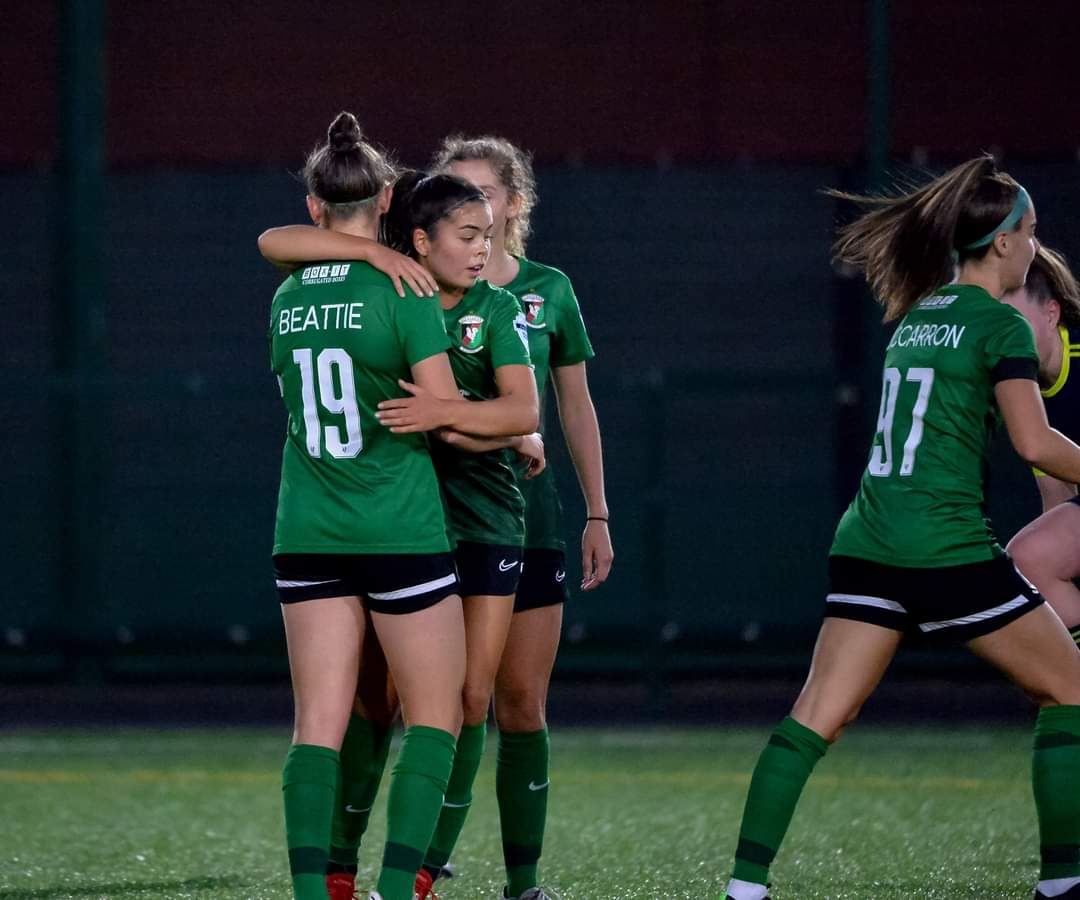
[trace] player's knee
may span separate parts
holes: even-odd
[[[347,723],[347,715],[343,716],[340,711],[313,706],[303,710],[297,709],[294,723],[293,744],[308,744],[339,749],[342,743]]]
[[[478,724],[486,720],[491,701],[491,688],[485,685],[475,686],[467,683],[462,694],[462,702],[464,722],[470,725]]]
[[[1017,568],[1029,578],[1034,579],[1044,574],[1052,562],[1053,548],[1037,534],[1021,534],[1010,541],[1007,547],[1007,553]]]
[[[523,687],[515,688],[503,688],[497,691],[495,706],[496,721],[500,729],[509,732],[525,732],[541,730],[545,725],[545,693]]]

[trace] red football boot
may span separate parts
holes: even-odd
[[[417,874],[414,887],[415,900],[439,900],[433,889],[434,880],[430,873],[422,868]]]
[[[326,887],[330,900],[355,900],[356,894],[355,882],[356,876],[348,873],[334,873],[326,876]]]

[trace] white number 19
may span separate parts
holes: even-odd
[[[316,401],[316,381],[312,363],[312,351],[308,349],[293,349],[293,360],[300,369],[306,445],[311,457],[319,458],[324,440],[327,451],[335,458],[353,458],[361,452],[363,445],[359,411],[356,399],[352,359],[344,349],[328,348],[321,351],[316,359],[318,394],[322,406],[330,413],[345,416],[345,436],[343,441],[341,426],[322,426],[319,414],[319,405]],[[336,368],[340,392],[335,389],[334,368]]]
[[[889,367],[884,370],[881,401],[874,444],[868,468],[869,473],[876,477],[888,477],[893,471],[892,428],[902,380],[900,369]],[[907,371],[905,381],[919,384],[918,393],[911,414],[911,428],[904,445],[899,474],[903,476],[910,476],[914,469],[916,451],[922,441],[924,430],[924,417],[928,407],[934,380],[934,369],[925,367],[915,367]]]

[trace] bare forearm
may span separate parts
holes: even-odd
[[[454,431],[482,438],[531,434],[537,428],[537,413],[535,404],[510,396],[505,396],[482,402],[463,400],[448,400],[446,427]]]
[[[484,438],[448,429],[442,429],[436,432],[437,437],[452,446],[465,452],[480,453],[509,448],[515,448],[520,445],[520,436],[488,437]]]
[[[1043,511],[1046,512],[1055,507],[1076,497],[1077,493],[1076,485],[1065,482],[1046,474],[1036,479],[1042,502]]]
[[[596,412],[591,397],[587,396],[569,401],[560,398],[559,410],[561,425],[586,503],[587,516],[608,516],[604,487],[602,445]]]
[[[377,243],[367,238],[305,225],[290,225],[268,229],[261,234],[258,240],[259,252],[273,264],[280,266],[297,263],[334,259],[357,260],[368,260],[373,249],[377,249]]]
[[[1073,484],[1080,483],[1080,448],[1056,429],[1049,428],[1040,435],[1034,447],[1020,451],[1027,461],[1048,474],[1062,481]]]

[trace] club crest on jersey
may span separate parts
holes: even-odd
[[[525,309],[526,324],[532,328],[543,328],[545,324],[544,315],[544,309],[545,299],[540,295],[533,293],[525,294],[521,299]]]
[[[467,353],[476,353],[483,349],[483,343],[482,326],[485,320],[478,315],[469,314],[458,319],[461,330],[460,350]]]

